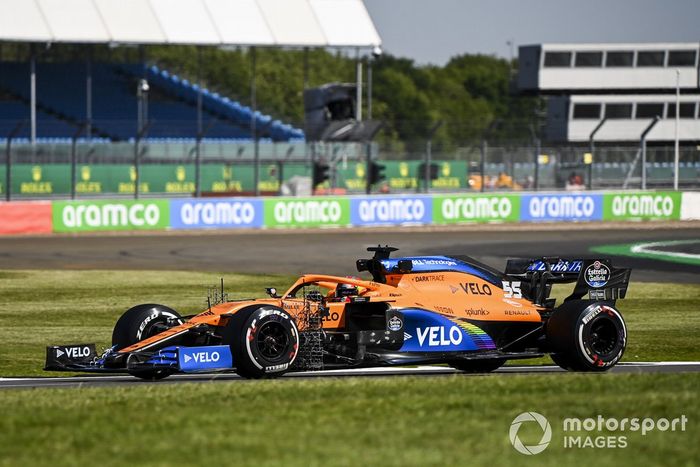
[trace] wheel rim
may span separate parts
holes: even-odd
[[[279,322],[266,322],[260,329],[257,334],[256,341],[256,345],[259,352],[262,356],[268,360],[273,361],[282,357],[287,353],[287,349],[290,341],[287,331]]]
[[[605,356],[614,350],[619,340],[617,328],[612,320],[606,319],[599,319],[591,325],[590,338],[590,344],[593,351],[598,355]]]

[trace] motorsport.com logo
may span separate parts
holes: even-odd
[[[579,418],[567,418],[563,420],[562,427],[564,433],[563,444],[564,449],[589,448],[605,448],[609,449],[620,448],[625,448],[629,445],[628,436],[618,433],[640,432],[642,437],[654,431],[665,432],[686,431],[688,418],[685,414],[674,418],[651,418],[629,417],[621,418],[597,416],[583,419]],[[544,451],[550,444],[552,440],[552,428],[547,418],[539,413],[530,411],[522,413],[516,416],[511,423],[509,431],[509,439],[514,449],[523,455],[535,455]],[[526,424],[530,424],[540,434],[539,439],[532,443],[523,441],[519,435],[521,427]]]

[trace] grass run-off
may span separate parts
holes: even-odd
[[[205,309],[207,287],[218,285],[220,276],[212,273],[136,271],[0,271],[0,376],[61,375],[42,371],[46,345],[97,342],[98,351],[111,345],[111,334],[115,322],[126,309],[138,303],[162,303],[188,315]],[[697,337],[700,326],[700,285],[657,284],[632,282],[626,299],[617,302],[628,324],[629,342],[623,361],[700,360]],[[231,298],[259,297],[264,295],[264,287],[272,286],[284,291],[292,282],[293,277],[225,274],[225,286]],[[550,359],[540,359],[537,363],[548,363]],[[562,298],[562,291],[557,291],[556,295]]]
[[[0,418],[0,465],[237,465],[324,466],[335,465],[410,466],[483,465],[696,465],[700,457],[700,409],[697,402],[700,374],[570,374],[365,378],[282,379],[269,381],[170,384],[135,382],[127,386],[95,388],[0,390],[0,403],[4,409]],[[640,431],[563,431],[565,418],[597,419],[599,415],[606,419],[687,417],[686,430],[651,431],[643,436]],[[551,444],[540,454],[528,457],[515,451],[509,441],[510,424],[519,413],[533,411],[544,415],[552,426]],[[535,423],[527,423],[518,434],[525,445],[537,444],[543,434]],[[564,448],[565,436],[579,438],[581,443],[612,443],[626,447]]]

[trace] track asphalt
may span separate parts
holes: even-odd
[[[369,257],[365,247],[380,244],[387,244],[400,248],[398,255],[469,255],[498,269],[504,269],[507,258],[547,256],[570,258],[601,256],[591,250],[613,245],[664,242],[664,252],[673,251],[675,243],[680,252],[685,252],[693,240],[700,240],[700,222],[669,224],[652,223],[620,224],[612,227],[601,224],[476,225],[439,228],[392,227],[394,228],[264,231],[216,231],[151,233],[141,234],[62,235],[0,238],[0,269],[137,269],[289,274],[318,273],[342,275],[356,274],[355,259]],[[665,261],[652,255],[626,255],[621,249],[605,249],[605,256],[615,256],[614,264],[633,268],[633,281],[700,283],[700,265]]]

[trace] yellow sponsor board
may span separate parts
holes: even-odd
[[[212,182],[211,189],[212,192],[220,193],[231,192],[242,192],[242,185],[240,181],[234,180],[230,180],[228,181],[216,181]]]
[[[135,189],[135,183],[131,182],[119,182],[118,189],[119,193],[134,193]],[[142,193],[149,193],[150,191],[149,182],[143,182],[139,184],[139,191]]]

